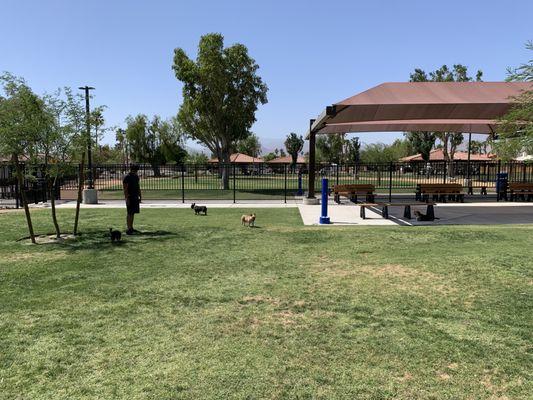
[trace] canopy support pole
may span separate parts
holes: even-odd
[[[468,149],[467,168],[467,178],[470,179],[470,168],[471,152],[471,148],[472,134],[470,131],[468,139]]]
[[[308,168],[308,192],[307,199],[315,199],[315,169],[316,151],[315,147],[316,137],[316,133],[312,129],[313,124],[315,121],[315,119],[310,119],[309,147]]]

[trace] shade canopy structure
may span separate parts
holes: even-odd
[[[314,198],[315,160],[315,139],[317,134],[327,134],[361,132],[398,132],[415,131],[496,134],[498,125],[498,119],[505,115],[516,102],[516,97],[526,91],[533,90],[533,82],[393,82],[384,83],[329,106],[315,119],[311,119],[308,133],[309,145],[309,185],[308,198]]]
[[[533,90],[533,83],[529,82],[396,82],[382,84],[327,107],[311,126],[311,131],[317,133],[381,132],[396,131],[434,131],[488,133],[493,133],[498,119],[506,113],[515,101],[515,97],[528,90]]]

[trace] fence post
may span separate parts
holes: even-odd
[[[236,201],[236,172],[235,163],[233,163],[233,202],[235,205]]]
[[[524,162],[522,163],[523,171],[523,177],[522,181],[524,182],[528,181],[526,179],[526,163]]]
[[[389,167],[389,202],[393,201],[392,200],[392,187],[393,169],[393,164],[394,163],[390,162]]]
[[[181,166],[181,181],[182,203],[185,203],[185,193],[184,184],[185,166],[183,163]]]
[[[444,170],[443,179],[443,183],[446,184],[447,170],[447,163],[448,162],[444,161]]]
[[[284,203],[287,203],[287,164],[284,164]]]
[[[496,180],[497,181],[499,180],[499,176],[501,172],[501,161],[502,160],[498,159],[498,164]],[[498,182],[496,182],[496,186],[497,202],[501,201],[500,200],[500,195],[499,191]]]
[[[18,182],[18,178],[15,182],[15,192],[16,208],[17,210],[20,206],[20,196],[21,196],[20,192],[20,188]]]

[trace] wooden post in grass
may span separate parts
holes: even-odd
[[[182,199],[182,203],[185,203],[185,197],[184,180],[185,170],[185,166],[183,163],[181,166],[181,185]]]

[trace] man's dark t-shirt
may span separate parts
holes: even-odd
[[[124,178],[123,183],[127,185],[128,189],[128,196],[129,198],[138,199],[140,195],[140,191],[139,178],[136,174],[130,173]]]
[[[140,211],[140,191],[139,178],[136,174],[130,173],[124,178],[123,183],[127,185],[127,189],[128,197],[126,202],[128,215],[138,214]]]

